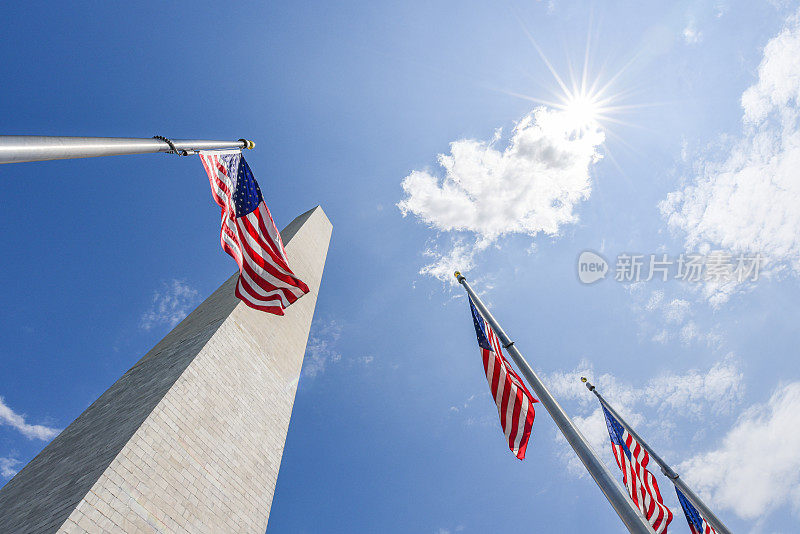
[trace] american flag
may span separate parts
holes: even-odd
[[[716,534],[716,530],[707,523],[705,519],[701,516],[697,510],[679,489],[676,487],[675,489],[679,500],[690,528],[692,534]]]
[[[611,441],[612,449],[615,459],[623,474],[623,481],[634,503],[646,518],[656,534],[667,534],[667,528],[673,517],[671,510],[664,505],[657,483],[652,473],[646,469],[649,459],[649,455],[645,450],[621,425],[603,405],[602,407]]]
[[[220,237],[222,248],[237,261],[240,272],[235,291],[237,297],[253,308],[277,315],[284,315],[284,309],[309,291],[307,285],[297,278],[289,267],[281,238],[263,198],[261,191],[246,161],[240,151],[202,151],[200,157],[209,177],[213,199],[222,208]]]
[[[532,397],[528,390],[503,356],[498,338],[491,327],[487,324],[470,298],[470,306],[483,361],[484,371],[499,412],[501,425],[510,449],[520,461],[524,458],[535,415],[533,404],[539,401]]]

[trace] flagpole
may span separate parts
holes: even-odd
[[[652,459],[658,464],[663,474],[673,482],[700,513],[707,522],[716,530],[717,534],[732,534],[724,524],[684,482],[679,476],[625,421],[608,403],[596,389],[585,377],[581,377],[587,388],[597,397],[600,402],[611,414],[627,431],[647,452]]]
[[[594,452],[586,439],[577,428],[552,395],[477,295],[460,272],[456,271],[455,275],[459,283],[464,287],[484,318],[491,326],[525,378],[540,402],[546,409],[559,429],[627,528],[630,533],[652,534],[653,531],[643,516],[617,482],[610,471]]]
[[[251,149],[256,145],[251,141],[242,139],[234,141],[180,139],[170,139],[160,136],[149,138],[80,137],[34,136],[22,136],[0,135],[0,164],[51,160],[154,153],[171,153],[181,155],[195,154],[198,150]]]

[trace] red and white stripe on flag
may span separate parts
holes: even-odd
[[[656,479],[647,468],[649,461],[649,455],[646,451],[603,406],[603,410],[609,429],[613,454],[617,463],[623,474],[623,482],[632,500],[646,518],[656,534],[667,534],[667,528],[673,517],[672,511],[664,504]]]
[[[535,415],[534,404],[539,401],[534,399],[508,362],[502,355],[500,343],[492,328],[487,323],[486,327],[488,340],[494,350],[481,349],[485,374],[498,409],[501,425],[510,449],[519,460],[524,459]]]
[[[520,461],[524,458],[535,415],[533,404],[537,402],[503,356],[499,340],[492,328],[483,318],[470,297],[469,301],[474,324],[482,356],[485,374],[498,409],[501,426],[510,449]]]
[[[222,247],[238,264],[240,272],[235,291],[236,296],[250,307],[277,315],[284,315],[284,309],[310,290],[290,269],[281,238],[250,169],[239,151],[204,151],[199,154],[208,175],[214,200],[221,208],[221,224],[220,239]]]

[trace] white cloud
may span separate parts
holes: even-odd
[[[372,355],[367,355],[362,357],[358,360],[363,364],[368,365],[373,362],[374,358]]]
[[[652,311],[658,307],[662,301],[664,297],[664,290],[657,290],[652,292],[648,301],[646,308],[648,311]]]
[[[715,17],[720,18],[725,15],[728,11],[730,7],[727,2],[722,0],[718,0],[715,5]]]
[[[304,375],[313,377],[324,372],[329,363],[336,363],[340,361],[342,357],[340,352],[336,349],[337,342],[341,335],[342,327],[341,323],[335,320],[327,320],[315,319],[312,324],[304,360],[303,371]]]
[[[401,182],[406,197],[397,204],[403,215],[412,215],[437,231],[449,233],[453,241],[444,251],[439,247],[429,247],[425,254],[434,258],[433,262],[422,268],[421,273],[449,280],[457,262],[462,269],[472,265],[475,255],[507,234],[521,234],[533,237],[539,233],[556,236],[563,225],[577,222],[576,205],[588,198],[591,190],[590,167],[601,158],[596,148],[604,141],[604,134],[594,127],[587,129],[578,128],[565,112],[539,107],[516,123],[506,148],[498,148],[502,131],[497,131],[490,142],[468,139],[451,142],[449,154],[439,154],[438,163],[445,170],[443,179],[427,170],[413,171]]]
[[[641,337],[663,345],[673,340],[678,340],[683,344],[702,343],[710,347],[718,347],[722,339],[716,329],[702,329],[695,321],[691,320],[693,314],[691,304],[688,300],[676,297],[668,298],[663,290],[654,290],[648,294],[644,286],[644,281],[628,285],[627,289],[632,298],[631,306],[636,315]]]
[[[704,372],[695,369],[682,374],[666,373],[650,380],[642,390],[644,404],[655,407],[660,411],[672,410],[700,418],[706,412],[717,414],[730,413],[735,405],[741,400],[743,393],[743,374],[731,353]]]
[[[690,321],[680,329],[680,339],[682,343],[686,345],[690,344],[693,340],[699,338],[701,335],[697,325],[694,321]]]
[[[742,414],[732,429],[725,435],[717,449],[700,454],[682,463],[679,468],[684,477],[705,496],[710,496],[713,504],[732,510],[742,518],[757,519],[788,503],[800,515],[800,428],[797,424],[797,414],[800,410],[800,382],[793,382],[777,388],[768,402],[752,406]]]
[[[453,238],[448,251],[441,252],[437,245],[430,246],[423,251],[424,256],[434,259],[431,263],[420,268],[420,274],[432,276],[441,280],[454,279],[453,274],[457,269],[467,272],[474,266],[476,254],[483,250],[491,243],[487,240],[479,238],[473,243],[461,237]]]
[[[586,376],[598,389],[609,403],[634,427],[648,428],[653,435],[668,433],[680,417],[700,422],[710,415],[728,414],[740,401],[744,392],[743,375],[734,356],[730,354],[705,371],[693,369],[681,374],[664,373],[648,381],[643,386],[635,386],[621,381],[611,374],[603,374],[594,379],[594,371],[588,361],[583,361],[573,371],[552,373],[546,379],[549,389],[561,401],[577,401],[579,408],[573,420],[596,451],[605,451],[608,447],[608,435],[603,415],[596,397],[585,389],[585,385],[579,381],[579,376]],[[565,448],[562,457],[571,472],[582,476],[585,472],[576,456]],[[652,417],[644,417],[644,410]]]
[[[0,457],[0,477],[7,478],[11,478],[18,472],[17,467],[21,463],[19,460],[9,457]]]
[[[661,329],[652,337],[652,341],[661,344],[666,344],[670,337],[669,331],[665,329]]]
[[[457,413],[463,410],[467,410],[472,404],[477,395],[473,394],[463,402],[460,406],[456,405],[450,406],[449,410],[452,412]]]
[[[696,44],[702,41],[703,35],[701,31],[697,29],[696,22],[694,19],[691,19],[683,31],[683,35],[684,41],[688,44]]]
[[[149,330],[155,326],[165,325],[171,328],[181,321],[189,312],[197,301],[198,292],[183,281],[174,279],[167,283],[163,283],[161,289],[154,292],[151,308],[140,317],[140,326],[145,330]]]
[[[664,308],[664,318],[668,323],[681,324],[690,310],[690,305],[688,301],[676,298],[670,301]]]
[[[800,275],[800,185],[800,107],[800,61],[800,19],[797,14],[790,17],[781,32],[767,43],[758,71],[758,81],[743,93],[741,103],[743,110],[743,130],[739,138],[722,138],[721,155],[710,156],[697,162],[694,178],[680,189],[669,194],[659,206],[671,229],[685,236],[686,250],[718,247],[739,254],[764,254],[774,271],[787,269]],[[738,283],[718,284],[705,285],[704,296],[714,305],[721,305],[736,291],[747,287]]]
[[[37,439],[47,441],[56,436],[61,430],[43,425],[32,425],[26,422],[24,414],[19,414],[6,405],[2,397],[0,397],[0,424],[4,424],[16,429],[29,439]]]

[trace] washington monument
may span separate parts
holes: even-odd
[[[333,226],[319,206],[297,217],[281,232],[290,266],[311,291],[287,309],[282,317],[250,309],[233,294],[238,273],[231,277],[147,353],[0,490],[0,532],[6,533],[159,532],[194,533],[246,532],[262,534],[266,528],[299,377]]]

